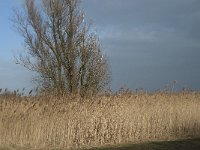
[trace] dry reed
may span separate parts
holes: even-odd
[[[111,145],[149,141],[156,140],[171,140],[183,138],[198,137],[200,136],[200,93],[196,92],[184,92],[182,93],[159,93],[149,94],[145,93],[127,94],[122,94],[106,96],[93,97],[93,98],[84,100],[79,97],[59,97],[51,95],[31,97],[5,96],[0,97],[0,146],[14,146],[34,149],[39,148],[43,149],[58,148],[75,149],[95,147],[99,147],[107,145]]]

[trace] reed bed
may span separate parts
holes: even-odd
[[[200,92],[164,93],[160,92],[151,94],[145,93],[129,93],[104,96],[98,96],[88,99],[83,99],[77,96],[62,96],[60,97],[52,95],[34,96],[0,96],[0,146],[14,146],[23,148],[42,149],[51,149],[55,148],[64,149],[76,149],[96,147],[101,147],[109,145],[113,145],[160,140],[171,140],[189,138],[200,137]]]

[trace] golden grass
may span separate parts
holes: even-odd
[[[71,148],[75,149],[84,148],[97,147],[127,143],[133,143],[157,140],[172,140],[193,137],[200,137],[200,93],[196,92],[187,92],[183,93],[161,93],[147,94],[143,93],[129,94],[122,94],[107,96],[92,97],[94,98],[84,100],[78,97],[57,97],[52,95],[28,97],[4,96],[0,97],[0,146],[14,146],[26,148],[44,148],[48,149],[53,148]]]

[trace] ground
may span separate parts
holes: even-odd
[[[156,142],[152,142],[141,144],[133,144],[122,146],[110,148],[94,148],[90,150],[200,150],[200,139],[189,139],[187,140],[170,141]]]

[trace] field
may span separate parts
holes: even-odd
[[[135,144],[144,143],[154,141],[171,141],[188,139],[200,137],[200,92],[165,93],[160,92],[158,93],[124,93],[112,95],[97,96],[89,99],[83,99],[77,96],[63,96],[59,97],[50,94],[41,96],[24,96],[24,97],[8,95],[4,95],[0,96],[0,147],[15,147],[19,149],[88,149],[94,147],[114,147],[118,145]]]

